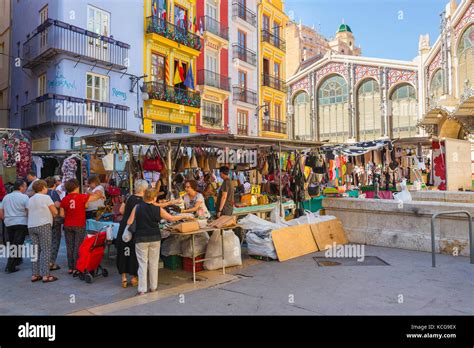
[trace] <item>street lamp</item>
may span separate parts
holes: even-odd
[[[142,86],[138,87],[137,90],[137,117],[140,117],[140,109],[139,100],[140,96],[139,95],[139,91],[141,92],[142,100],[145,101],[149,99],[149,95],[147,92],[147,88],[144,83]],[[139,81],[147,77],[147,75],[142,75],[144,76],[130,76],[131,84],[130,92],[134,94],[135,86],[138,86]]]
[[[264,121],[268,121],[269,119],[269,114],[268,105],[266,104],[259,106],[256,109],[255,116],[258,122],[258,114],[261,109],[265,108],[264,112],[263,113],[263,119]],[[258,124],[260,123],[256,123]]]

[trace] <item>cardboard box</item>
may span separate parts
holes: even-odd
[[[184,222],[177,225],[173,226],[173,230],[183,233],[190,232],[198,231],[200,228],[200,226],[198,222],[196,221],[187,221],[189,222]]]
[[[336,243],[336,245],[343,244],[347,244],[348,242],[345,232],[343,228],[342,223],[339,219],[334,219],[327,221],[310,225],[311,231],[319,250],[325,250],[331,247]]]
[[[319,250],[315,241],[309,224],[305,225],[301,225],[288,227],[272,231],[272,237],[273,241],[279,261],[283,261],[305,255],[315,252]]]

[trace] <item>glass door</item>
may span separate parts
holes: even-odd
[[[110,34],[110,15],[109,13],[91,6],[88,6],[88,20],[87,29],[92,32],[99,35],[108,37]],[[99,38],[94,39],[90,37],[88,48],[88,56],[104,61],[108,62],[110,53],[108,48],[108,44],[104,41]]]

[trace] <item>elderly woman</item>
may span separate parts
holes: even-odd
[[[194,180],[187,180],[185,183],[185,189],[186,193],[183,198],[185,206],[185,209],[180,212],[183,213],[192,213],[199,219],[209,219],[211,216],[206,206],[204,198],[202,194],[198,192],[198,183]]]
[[[129,218],[132,211],[135,206],[143,201],[144,192],[148,189],[148,182],[145,180],[137,180],[134,185],[134,194],[129,197],[126,202],[121,205],[120,212],[123,216],[120,225],[116,241],[117,255],[116,259],[118,271],[122,276],[122,287],[126,288],[128,285],[127,274],[132,277],[131,282],[132,286],[138,286],[138,263],[137,259],[134,239],[126,243],[122,239],[123,234]]]

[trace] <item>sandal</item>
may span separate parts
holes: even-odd
[[[68,271],[69,276],[70,274],[71,276],[74,272],[74,270],[70,269]]]
[[[42,282],[45,283],[53,282],[58,280],[58,278],[54,276],[50,275],[46,277],[46,281],[44,278]]]
[[[31,280],[31,282],[36,282],[42,280],[42,277],[38,275],[37,276],[33,276]]]
[[[78,277],[80,273],[78,270],[75,270],[72,275],[73,275],[74,278]]]
[[[122,288],[127,288],[128,284],[128,282],[125,278],[125,280],[122,280]]]
[[[139,292],[135,295],[138,296],[142,296],[147,294],[144,292]]]
[[[138,285],[138,279],[137,277],[133,277],[131,280],[131,284],[133,287],[137,287]]]
[[[61,268],[59,265],[55,264],[54,265],[50,267],[50,271],[54,271],[62,269]]]

